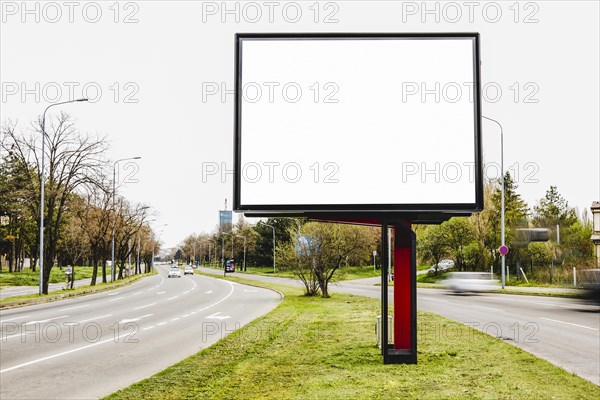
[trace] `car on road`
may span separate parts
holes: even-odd
[[[454,267],[454,261],[449,259],[443,259],[445,260],[441,260],[438,264],[431,266],[428,270],[429,273],[435,273],[437,267],[437,272],[441,272],[445,271]]]
[[[579,275],[577,279],[580,283],[580,285],[584,291],[583,292],[583,298],[591,302],[596,304],[600,304],[600,269],[588,269],[584,270],[580,270],[577,275]]]
[[[487,292],[495,290],[499,288],[499,282],[497,279],[493,279],[493,275],[488,272],[451,272],[443,282],[444,285],[456,293],[479,292]]]
[[[193,275],[194,273],[194,271],[192,267],[188,265],[188,266],[185,267],[184,271],[184,275],[191,274]]]
[[[168,276],[168,278],[175,277],[181,278],[181,271],[178,266],[172,266],[169,271]]]

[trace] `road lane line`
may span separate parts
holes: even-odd
[[[179,317],[178,317],[171,319],[170,322],[176,321],[182,319]]]
[[[176,296],[174,296],[170,298],[166,299],[168,300],[172,300],[179,297],[177,294]]]
[[[157,326],[161,326],[167,324],[167,322],[161,322],[157,324]]]
[[[576,324],[558,320],[550,319],[551,318],[539,317],[542,319],[559,323],[570,325],[587,329],[598,331],[598,329],[582,325]]]
[[[80,321],[79,322],[79,323],[83,323],[91,321],[98,320],[104,318],[109,317],[113,314],[107,314],[105,315],[99,316],[92,318],[87,319]]]
[[[154,314],[150,313],[152,314],[147,314],[142,316],[130,319],[124,319],[119,323],[122,324],[129,323],[138,321],[144,318],[154,315]]]
[[[161,295],[167,292],[165,291],[161,291],[156,293],[157,295]]]
[[[183,295],[187,294],[187,292],[188,294],[190,290],[186,290],[188,291],[183,292]]]
[[[132,295],[133,296],[138,295],[144,292],[141,291],[139,292],[137,292]]]
[[[34,360],[11,367],[0,370],[0,374],[8,372],[13,370],[18,369],[31,365],[45,361],[65,355],[69,354],[106,343],[116,341],[121,338],[132,334],[130,333],[126,333],[114,338],[114,337],[74,349],[52,355]]]
[[[444,299],[439,299],[423,296],[419,296],[419,299],[422,299],[434,301],[438,301],[442,302],[449,303],[449,301]]]
[[[473,307],[486,310],[490,310],[504,312],[506,311],[500,309],[489,307],[484,306],[472,305],[472,307]]]
[[[83,305],[71,307],[58,310],[58,311],[62,312],[63,311],[71,310],[80,308],[87,307],[90,305],[88,304],[84,305]]]
[[[112,296],[120,294],[120,292],[116,292],[112,293],[108,293],[107,296]]]
[[[109,299],[108,302],[116,301],[122,299],[126,298],[122,296],[122,297],[115,298],[113,299]]]
[[[147,305],[146,305],[135,308],[133,309],[136,310],[137,310],[153,306],[157,304],[158,303],[152,303]]]
[[[9,319],[3,319],[0,315],[0,322],[8,322],[16,320],[30,317],[30,315],[25,315],[27,316],[22,316]]]
[[[56,317],[43,320],[37,321],[33,321],[23,324],[25,325],[29,325],[37,323],[44,323],[55,320],[69,317],[69,315],[63,315],[65,316]]]
[[[209,294],[214,292],[211,290],[207,291],[204,293]]]

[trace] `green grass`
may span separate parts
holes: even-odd
[[[5,308],[10,308],[49,302],[77,296],[86,295],[113,289],[130,284],[144,277],[156,274],[156,272],[149,273],[135,275],[131,277],[118,280],[113,283],[109,282],[105,283],[99,283],[93,286],[89,285],[77,287],[73,289],[61,290],[50,292],[46,295],[33,294],[22,296],[14,296],[0,300],[0,309]]]
[[[299,289],[277,285],[260,283],[284,293],[285,299],[275,310],[208,348],[157,374],[107,397],[111,399],[390,399],[416,398],[437,399],[595,399],[600,398],[600,388],[513,346],[431,313],[418,312],[418,365],[383,365],[380,350],[375,347],[374,322],[380,306],[378,300],[349,295],[337,294],[328,299],[302,296]],[[228,278],[243,283],[244,279]]]
[[[354,266],[341,266],[343,267],[334,274],[334,280],[339,281],[360,279],[374,277],[380,277],[381,273],[380,269],[375,270],[374,272],[372,264],[371,266],[362,266],[358,267]],[[244,273],[275,277],[290,278],[297,278],[291,270],[276,270],[273,274],[273,267],[247,267],[247,271],[245,272],[239,270],[239,263],[236,267],[236,273]]]
[[[9,273],[7,268],[3,268],[0,274],[0,286],[37,286],[39,283],[39,270],[33,272],[31,269],[27,268],[20,272],[15,272]],[[64,272],[66,267],[61,268],[55,266],[51,269],[50,274],[49,283],[58,283],[66,281]],[[75,279],[82,279],[91,278],[93,269],[93,267],[81,266],[75,266]]]

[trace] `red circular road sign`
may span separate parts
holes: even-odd
[[[505,255],[508,254],[509,250],[508,246],[503,245],[499,247],[498,250],[501,255]]]

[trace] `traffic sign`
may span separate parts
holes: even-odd
[[[508,246],[504,245],[503,245],[499,247],[498,250],[501,255],[507,255],[509,251],[509,250]]]

